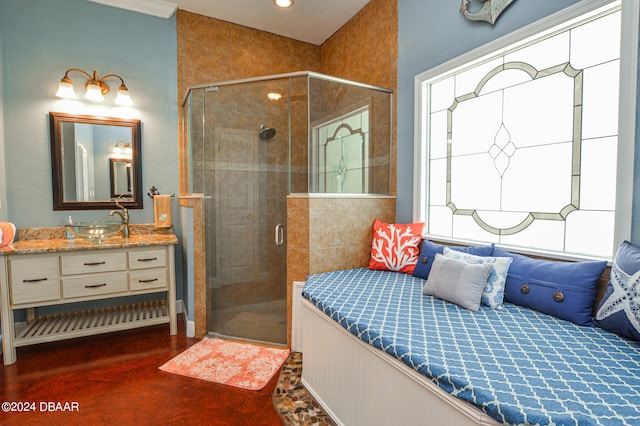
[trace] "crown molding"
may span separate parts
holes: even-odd
[[[177,8],[177,4],[162,0],[88,0],[92,2],[137,12],[158,17],[165,18],[165,19],[171,17],[175,12]]]

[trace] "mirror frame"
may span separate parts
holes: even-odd
[[[117,163],[131,164],[133,162],[129,159],[125,158],[109,158],[109,164],[110,186],[110,198],[117,198],[124,194],[116,193],[116,185],[117,181],[116,176],[117,178],[116,167]],[[127,171],[127,180],[129,180],[129,174]],[[132,191],[133,191],[133,186],[131,187]],[[133,183],[130,184],[133,185]]]
[[[53,210],[87,210],[110,209],[116,208],[116,200],[80,201],[65,201],[63,195],[63,185],[61,123],[66,122],[115,126],[130,127],[132,134],[132,159],[133,199],[119,201],[123,206],[129,209],[143,209],[141,151],[141,125],[139,119],[128,119],[83,115],[77,115],[54,112],[49,112],[50,124],[50,135],[53,195]]]

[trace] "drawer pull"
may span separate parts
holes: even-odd
[[[146,258],[138,259],[138,262],[144,262],[153,261],[157,260],[157,257],[152,257],[154,258]]]
[[[96,288],[103,287],[107,285],[106,283],[102,283],[100,284],[90,285],[86,285],[83,287],[88,288]]]
[[[106,264],[106,262],[104,261],[100,262],[89,262],[83,264],[86,266],[93,266]]]
[[[158,278],[153,278],[155,279],[138,280],[138,282],[143,283],[148,283],[158,281]]]
[[[46,281],[48,279],[46,278],[40,278],[38,279],[25,279],[21,281],[25,283],[30,283]]]

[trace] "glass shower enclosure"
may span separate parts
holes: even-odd
[[[311,72],[302,72],[192,86],[182,104],[188,151],[188,179],[191,193],[205,194],[207,305],[207,326],[210,333],[242,339],[286,345],[288,313],[287,298],[287,196],[291,193],[328,193],[389,194],[391,165],[391,91]]]

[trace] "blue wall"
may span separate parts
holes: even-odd
[[[61,226],[69,214],[77,220],[107,219],[107,210],[85,211],[52,211],[52,200],[48,113],[52,111],[140,119],[142,124],[142,158],[143,192],[154,185],[163,193],[178,193],[178,133],[176,16],[164,19],[101,5],[83,0],[0,0],[0,68],[4,129],[4,163],[6,170],[7,219],[15,223],[19,228],[32,227]],[[123,76],[135,105],[130,108],[117,107],[113,102],[118,80],[107,80],[111,90],[103,104],[98,105],[85,100],[69,101],[54,97],[59,80],[68,68],[80,68],[90,72],[97,71],[100,76],[113,73]],[[131,223],[153,223],[153,202],[145,194],[143,210],[131,210]],[[78,93],[86,79],[75,73],[71,75]],[[176,233],[181,233],[176,199],[173,214]],[[178,282],[177,297],[182,297],[182,284]],[[176,245],[177,259],[181,258],[180,247]],[[176,276],[181,277],[179,261]]]
[[[578,0],[520,0],[513,3],[500,17],[494,27],[485,22],[470,22],[459,13],[460,2],[453,2],[437,0],[398,0],[399,23],[398,36],[399,49],[398,56],[398,141],[397,160],[399,165],[397,179],[397,219],[400,223],[413,221],[413,140],[414,76],[447,61],[578,2]],[[640,221],[635,222],[632,232],[632,241],[640,242]],[[640,169],[640,149],[636,149],[635,169]],[[639,210],[640,197],[634,197],[634,212]],[[636,170],[634,188],[640,188],[640,182],[637,182],[640,170]]]
[[[2,64],[2,36],[1,38],[2,30],[2,20],[0,17],[0,221],[7,221],[6,194],[6,185],[5,168],[3,156],[4,150],[4,132],[3,109],[2,99],[3,97]]]

